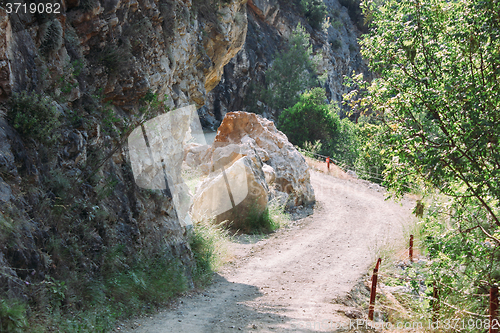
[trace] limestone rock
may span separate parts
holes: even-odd
[[[263,172],[264,172],[266,181],[268,185],[270,185],[274,183],[276,179],[276,174],[274,170],[270,165],[264,164],[262,168]]]
[[[203,145],[196,143],[192,143],[186,146],[185,152],[185,156],[184,160],[187,166],[191,168],[200,170],[203,174],[208,175],[210,171],[210,163],[212,155],[212,150],[210,145]]]
[[[208,57],[212,60],[212,65],[206,70],[205,77],[205,87],[206,91],[211,91],[219,82],[223,73],[223,68],[238,52],[243,46],[245,41],[247,30],[246,0],[242,1],[232,1],[224,7],[220,8],[217,14],[219,16],[218,27],[213,27],[216,29],[210,29],[209,34],[213,33],[213,37],[206,39],[204,44]]]
[[[276,16],[279,8],[278,0],[248,0],[248,6],[262,19],[267,19],[272,22]]]
[[[197,220],[205,218],[215,217],[216,222],[229,221],[234,229],[246,230],[246,219],[251,211],[261,213],[265,210],[268,200],[268,189],[263,172],[260,167],[255,165],[251,158],[245,156],[240,158],[227,168],[222,168],[213,172],[200,184],[199,189],[193,199],[194,203],[192,209],[192,219]]]
[[[303,157],[287,139],[283,133],[277,130],[273,122],[253,113],[239,112],[231,112],[227,114],[219,128],[213,145],[215,149],[236,144],[243,144],[243,146],[253,146],[256,153],[260,160],[273,168],[276,174],[274,187],[281,192],[287,193],[290,197],[288,201],[288,206],[309,205],[315,202],[314,191],[310,182],[309,167]]]

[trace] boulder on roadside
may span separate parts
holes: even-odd
[[[274,190],[288,194],[287,204],[289,208],[300,205],[307,206],[315,202],[314,191],[310,182],[309,167],[304,158],[281,131],[277,130],[273,122],[256,114],[238,111],[227,113],[220,126],[213,144],[213,152],[224,147],[239,145],[241,154],[252,156],[252,159],[261,161],[273,168],[275,173]]]
[[[193,200],[191,215],[194,220],[215,217],[216,222],[230,221],[232,229],[247,230],[246,222],[247,218],[250,214],[260,214],[264,212],[267,206],[269,190],[266,183],[264,174],[261,166],[257,166],[249,156],[242,156],[239,158],[231,161],[222,168],[214,168],[207,178],[199,185]]]

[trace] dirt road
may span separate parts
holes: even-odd
[[[413,203],[409,201],[403,201],[403,205],[385,200],[381,188],[356,180],[343,180],[313,171],[311,177],[317,200],[314,214],[280,230],[271,237],[252,244],[234,244],[235,258],[217,277],[215,283],[202,293],[181,298],[173,309],[164,311],[153,317],[130,322],[119,330],[138,333],[183,332],[189,333],[200,332],[307,332],[332,331],[348,325],[349,319],[343,312],[349,309],[344,305],[337,304],[334,300],[347,294],[375,260],[378,248],[387,242],[392,242],[401,237],[411,218],[410,213]]]

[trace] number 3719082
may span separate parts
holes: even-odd
[[[29,13],[33,14],[37,13],[42,14],[42,13],[53,14],[60,14],[61,8],[61,3],[32,3],[28,4],[24,3],[6,3],[6,10],[8,14],[15,13]]]

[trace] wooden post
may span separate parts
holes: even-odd
[[[370,301],[368,317],[369,320],[373,320],[374,314],[374,307],[376,295],[376,288],[378,277],[378,270],[381,262],[381,258],[379,258],[375,267],[373,271],[372,282],[370,297]]]
[[[413,262],[413,240],[414,236],[412,235],[410,235],[409,248],[409,256],[410,262]]]
[[[498,304],[499,306],[498,297],[498,288],[497,286],[493,286],[490,290],[490,299],[489,320],[490,327],[489,329],[489,333],[498,333],[499,331],[499,324],[497,316],[498,316]]]

